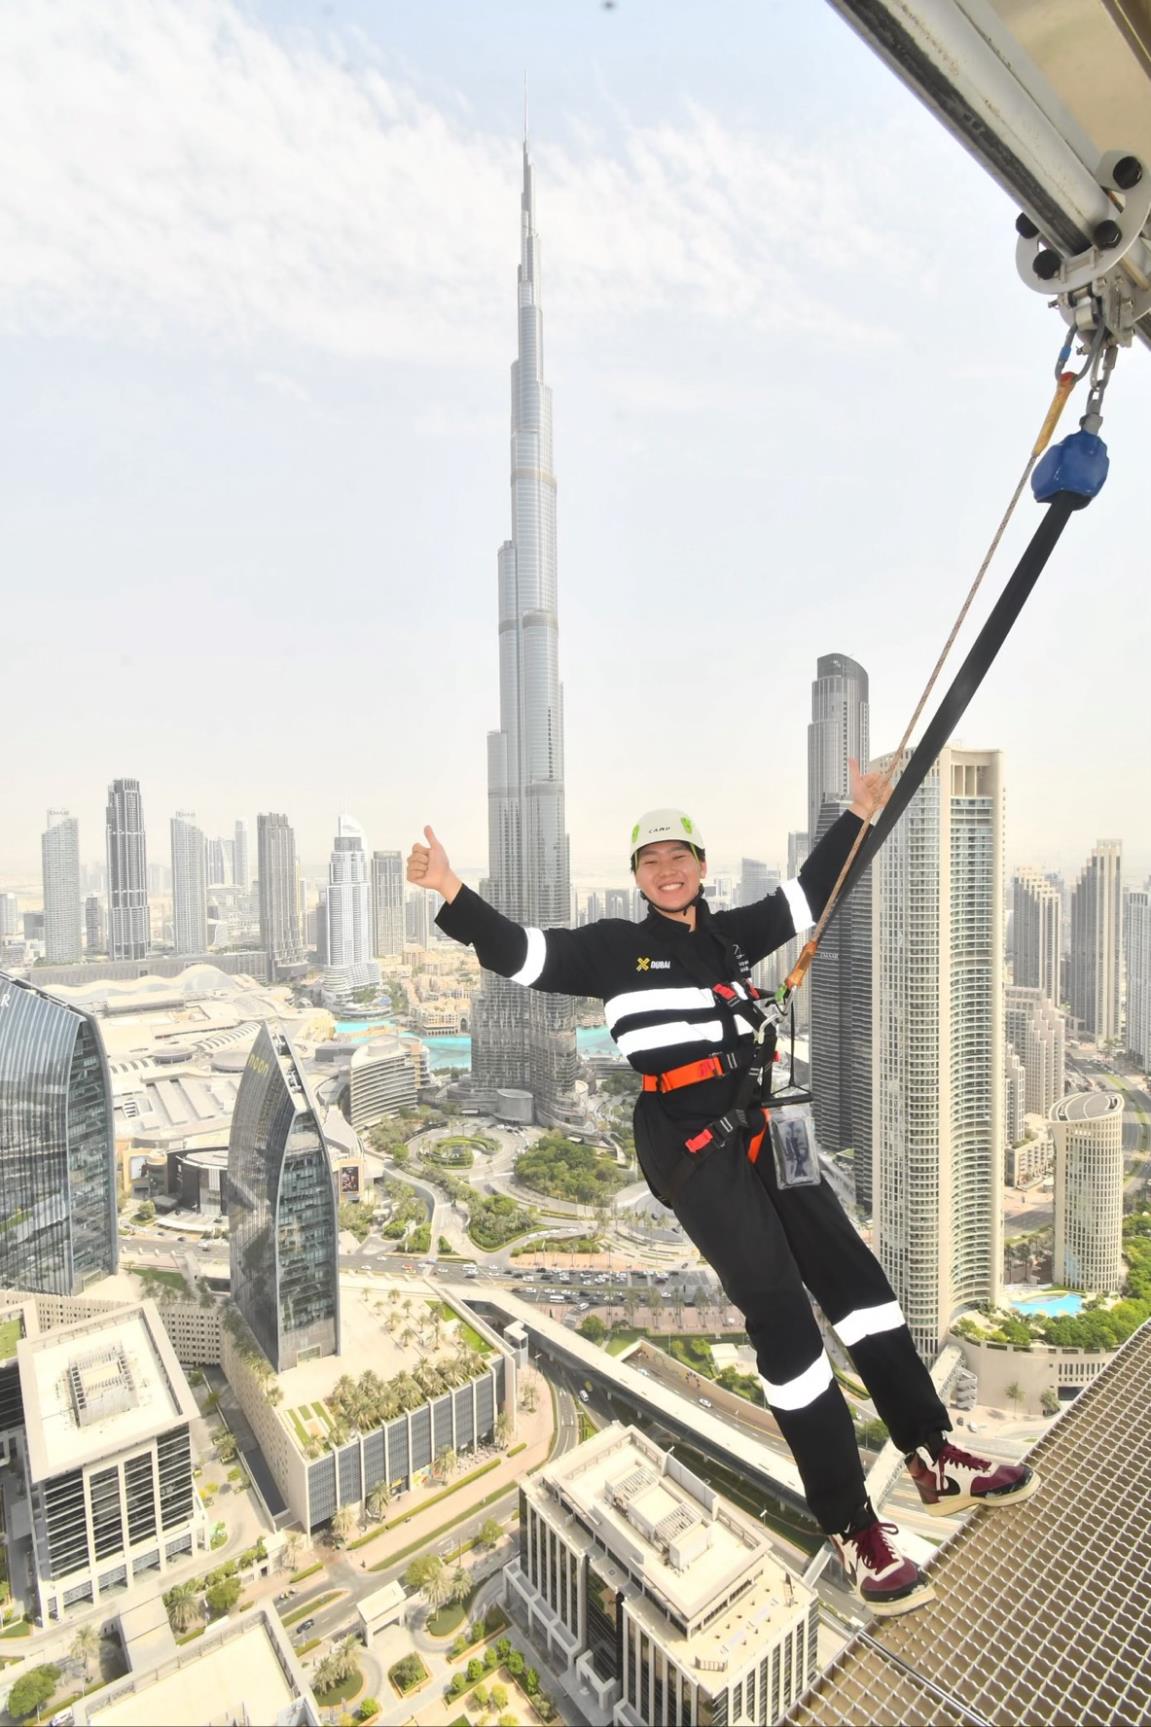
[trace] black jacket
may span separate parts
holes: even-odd
[[[845,811],[817,844],[796,878],[750,906],[712,913],[704,901],[698,906],[695,932],[653,910],[641,924],[608,918],[578,929],[530,929],[510,921],[467,887],[441,909],[436,922],[447,935],[474,946],[483,967],[531,988],[554,993],[599,998],[604,1004],[605,1021],[621,1053],[639,1073],[659,1073],[707,1055],[751,1046],[754,1024],[737,1011],[721,1012],[704,978],[742,990],[740,959],[747,969],[817,922],[858,832],[860,819]],[[658,1097],[665,1113],[676,1120],[704,1118],[722,1112],[735,1081],[726,1076]]]

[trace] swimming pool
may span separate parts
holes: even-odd
[[[1011,1306],[1025,1316],[1041,1314],[1052,1317],[1079,1314],[1083,1305],[1083,1297],[1075,1293],[1058,1293],[1049,1291],[1032,1297],[1011,1300]]]

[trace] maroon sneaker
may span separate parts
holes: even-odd
[[[938,1456],[934,1461],[924,1446],[907,1458],[908,1467],[927,1512],[932,1515],[950,1515],[974,1505],[1010,1505],[1029,1498],[1039,1486],[1039,1478],[1028,1465],[999,1463],[973,1454],[945,1442]]]
[[[934,1598],[934,1589],[913,1562],[901,1555],[888,1537],[898,1534],[897,1525],[881,1522],[873,1516],[861,1527],[830,1538],[838,1554],[849,1584],[862,1602],[876,1615],[891,1616],[912,1611]]]

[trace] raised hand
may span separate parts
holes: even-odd
[[[423,831],[428,844],[415,843],[409,855],[406,868],[407,880],[413,884],[440,892],[449,901],[453,900],[461,885],[450,866],[445,849],[430,826],[426,826]]]
[[[857,759],[849,758],[849,769],[852,800],[851,811],[864,820],[870,821],[887,802],[893,789],[890,783],[885,783],[885,774],[879,770],[862,774]]]

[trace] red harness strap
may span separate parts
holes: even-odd
[[[647,1092],[667,1092],[716,1077],[730,1070],[728,1066],[717,1056],[709,1056],[656,1075],[646,1074],[642,1076],[642,1091]]]

